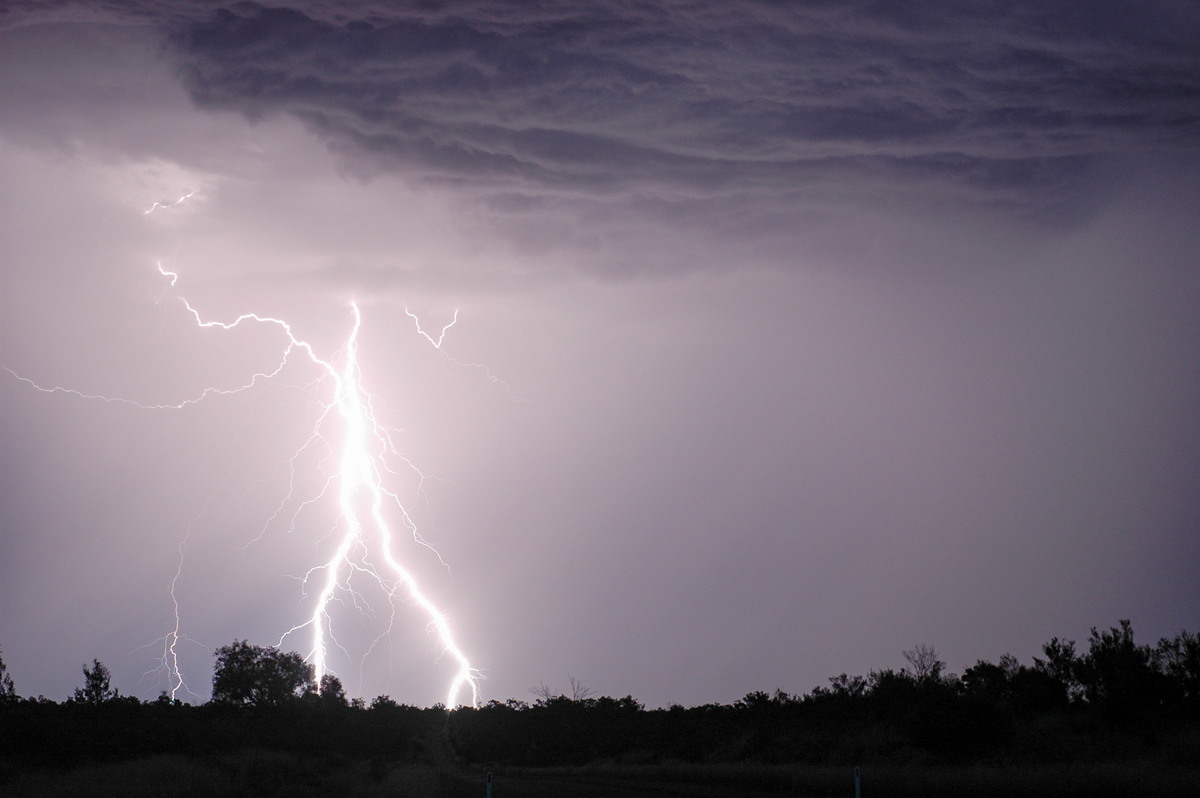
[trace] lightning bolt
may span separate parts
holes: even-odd
[[[444,326],[438,335],[436,340],[422,328],[419,317],[406,307],[405,314],[414,321],[418,334],[423,337],[435,348],[440,350],[446,334],[448,330],[456,324],[458,320],[458,309],[455,309],[451,321]]]
[[[142,214],[149,215],[159,208],[166,209],[178,206],[197,194],[195,190],[184,195],[173,201],[162,202],[156,201],[147,209]]]
[[[334,470],[317,496],[304,499],[296,513],[335,490],[338,510],[333,553],[299,577],[306,595],[311,585],[317,599],[311,615],[285,632],[278,643],[307,629],[311,633],[309,654],[318,682],[328,672],[328,646],[338,644],[332,632],[331,606],[346,598],[350,604],[362,607],[362,595],[352,583],[362,577],[382,590],[392,605],[403,595],[423,612],[444,653],[453,660],[455,672],[446,694],[446,706],[478,705],[480,673],[471,664],[456,640],[448,618],[419,586],[414,574],[394,555],[395,532],[387,517],[394,512],[415,541],[437,553],[420,534],[416,523],[399,495],[387,488],[388,476],[397,474],[390,462],[394,460],[414,468],[397,450],[388,429],[377,420],[372,396],[363,386],[357,345],[363,317],[356,303],[351,303],[352,331],[334,359],[321,358],[311,344],[297,336],[286,320],[247,312],[230,321],[207,320],[186,299],[178,297],[199,328],[233,330],[245,324],[269,325],[278,328],[286,339],[276,365],[256,373],[242,384],[230,388],[208,387],[195,396],[172,404],[145,404],[130,399],[91,394],[64,387],[44,387],[8,368],[14,377],[45,393],[65,393],[88,399],[125,403],[147,410],[182,409],[213,396],[238,394],[278,375],[295,355],[301,354],[322,373],[319,381],[331,385],[331,396],[323,403],[309,438],[292,459],[293,468],[301,452],[318,440],[327,444],[334,437],[324,429],[335,419],[340,422],[340,445]],[[182,572],[185,537],[179,548],[179,564],[170,589],[175,627],[162,638],[162,661],[169,678],[171,698],[187,688],[179,669],[178,644],[187,639],[182,633],[176,587]],[[421,335],[440,351],[446,333],[458,320],[458,310],[435,338],[424,331],[417,316],[406,309]],[[158,270],[175,287],[179,276],[158,263]],[[149,211],[183,202],[190,194],[169,205],[157,203]],[[276,514],[292,499],[290,490]]]
[[[171,630],[165,635],[152,642],[140,647],[138,651],[154,646],[161,645],[160,663],[159,667],[143,674],[143,680],[153,675],[160,679],[165,675],[169,689],[167,693],[172,700],[176,700],[181,692],[197,699],[202,698],[199,694],[189,688],[184,679],[179,661],[179,644],[183,642],[192,643],[208,651],[208,647],[183,634],[181,609],[177,593],[178,582],[182,576],[185,561],[184,550],[193,530],[189,523],[188,532],[179,543],[177,565],[175,573],[170,582],[169,593],[172,606],[173,622]]]
[[[356,304],[351,303],[354,325],[342,352],[343,363],[340,370],[316,356],[308,344],[295,338],[287,324],[283,325],[293,346],[301,347],[334,381],[334,396],[328,410],[336,410],[343,423],[342,450],[336,477],[340,516],[346,526],[336,550],[326,562],[309,570],[304,576],[305,583],[325,572],[314,613],[306,622],[286,632],[282,639],[307,625],[313,629],[313,663],[319,679],[326,671],[329,607],[339,590],[348,590],[349,575],[360,572],[379,585],[391,597],[402,591],[427,615],[444,651],[454,659],[458,668],[447,693],[447,707],[457,706],[463,689],[469,690],[473,707],[478,701],[478,675],[456,642],[448,620],[419,587],[413,575],[393,556],[393,533],[385,515],[385,505],[394,505],[418,542],[429,546],[418,534],[416,525],[398,496],[386,489],[383,471],[389,471],[385,456],[389,454],[399,457],[385,428],[376,419],[370,395],[363,387],[357,353],[361,314]],[[366,546],[375,537],[387,569],[382,573],[364,559],[351,556],[356,549]],[[254,317],[258,321],[282,322]]]
[[[405,314],[414,321],[417,332],[436,349],[442,352],[442,344],[447,333],[458,321],[458,308],[454,311],[452,320],[441,329],[436,339],[422,327],[419,317],[406,307]],[[510,386],[500,378],[494,375],[486,365],[474,363],[465,363],[447,355],[443,354],[449,362],[463,369],[473,369],[482,372],[491,383],[502,386],[511,400],[520,401],[513,393]]]

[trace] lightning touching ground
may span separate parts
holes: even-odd
[[[310,505],[328,497],[338,508],[331,552],[300,576],[305,596],[316,595],[312,611],[280,635],[277,646],[295,637],[307,637],[307,657],[319,686],[330,670],[330,647],[341,647],[335,634],[335,604],[364,608],[363,580],[386,597],[395,620],[397,604],[412,604],[422,613],[441,650],[452,662],[453,675],[446,692],[445,706],[477,705],[481,673],[473,667],[457,640],[447,616],[419,585],[413,570],[396,556],[397,533],[404,533],[437,556],[443,567],[446,563],[420,532],[412,514],[397,491],[388,488],[390,479],[406,469],[423,479],[420,471],[398,451],[390,432],[375,415],[376,401],[363,385],[361,364],[358,356],[362,314],[356,302],[350,303],[351,331],[333,358],[321,357],[311,343],[297,336],[288,320],[246,312],[230,321],[207,320],[186,298],[178,297],[198,328],[231,331],[250,324],[276,327],[283,336],[277,361],[230,388],[208,386],[196,395],[170,404],[151,404],[63,387],[45,387],[8,368],[10,374],[41,392],[70,394],[84,399],[130,404],[145,410],[182,410],[206,399],[240,394],[279,375],[292,360],[299,357],[319,372],[311,387],[323,392],[316,421],[291,461],[292,467],[309,446],[327,448],[334,463],[314,496],[295,497],[289,492],[268,524],[291,502],[298,503],[297,515]],[[178,646],[189,639],[183,633],[176,587],[184,568],[184,547],[192,533],[191,526],[180,544],[178,566],[171,583],[172,629],[161,638],[161,671],[166,673],[171,699],[190,691],[180,670]],[[405,313],[415,321],[418,333],[440,351],[447,332],[458,320],[458,310],[435,338],[424,331],[417,316],[406,309]],[[180,276],[158,264],[158,270],[175,289]],[[156,203],[145,213],[181,204],[191,193],[172,203]],[[380,637],[390,634],[390,624]]]

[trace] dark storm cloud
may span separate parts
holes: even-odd
[[[1187,3],[1054,3],[740,3],[514,2],[340,3],[304,0],[276,4],[111,0],[84,4],[11,3],[0,25],[14,26],[46,18],[136,22],[156,26],[192,100],[203,108],[235,111],[250,119],[280,116],[299,120],[338,156],[343,169],[366,179],[386,172],[469,199],[472,231],[516,243],[519,252],[596,251],[589,238],[624,242],[625,255],[610,245],[603,269],[619,269],[622,260],[692,263],[695,259],[647,228],[648,223],[712,247],[738,240],[741,258],[752,240],[760,257],[794,248],[780,243],[802,230],[820,237],[832,213],[991,214],[1048,224],[1078,220],[1096,210],[1107,157],[1193,150],[1200,139],[1200,60],[1193,52],[1200,25]]]
[[[363,7],[356,19],[318,4],[277,8],[248,3],[176,22],[169,41],[193,98],[203,106],[237,110],[251,117],[279,113],[294,114],[364,173],[394,169],[440,181],[564,196],[660,195],[682,200],[734,192],[834,194],[918,185],[936,198],[1039,207],[1070,183],[1094,156],[1115,152],[1193,148],[1200,138],[1200,61],[1193,54],[1197,25],[1183,6],[998,4],[962,6],[857,3],[798,6],[771,4],[431,4],[399,12]]]

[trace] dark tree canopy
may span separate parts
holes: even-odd
[[[7,670],[6,666],[3,659],[3,653],[0,649],[0,704],[11,703],[18,701],[13,681]]]
[[[371,762],[372,773],[384,774],[391,763],[440,761],[451,755],[468,763],[536,768],[611,763],[630,765],[670,763],[850,766],[863,764],[914,769],[964,765],[1073,768],[1071,778],[1095,765],[1128,764],[1137,781],[1108,786],[1113,770],[1097,770],[1096,783],[1071,791],[1071,795],[1195,795],[1196,791],[1150,789],[1147,776],[1160,779],[1159,788],[1182,776],[1191,787],[1200,776],[1194,753],[1200,734],[1200,636],[1185,631],[1152,645],[1136,643],[1129,620],[1108,629],[1094,628],[1085,646],[1054,637],[1028,666],[1009,654],[992,663],[981,659],[958,675],[949,673],[931,645],[902,652],[908,668],[872,670],[866,676],[840,675],[806,695],[754,690],[731,704],[648,709],[632,697],[597,696],[574,678],[568,694],[540,684],[536,701],[491,701],[479,707],[410,707],[383,696],[350,700],[337,676],[324,673],[318,686],[302,656],[236,640],[216,651],[212,701],[194,707],[164,694],[151,703],[118,694],[109,684],[109,671],[97,660],[84,668],[85,683],[63,707],[43,698],[16,699],[0,663],[0,792],[4,792],[6,756],[43,769],[115,758],[203,752],[226,753],[264,746],[293,753],[304,763],[326,755]],[[298,780],[312,780],[315,771],[296,770]],[[940,789],[932,792],[902,791],[905,795],[950,794]],[[782,793],[794,781],[769,782]],[[834,794],[823,787],[802,794]],[[1037,794],[1061,794],[1049,787]]]
[[[119,697],[118,691],[110,687],[110,673],[106,666],[97,659],[94,659],[91,669],[86,665],[82,666],[85,681],[83,687],[75,689],[72,700],[77,703],[94,704],[101,704]]]
[[[292,652],[282,652],[271,646],[261,647],[237,640],[216,650],[212,701],[219,703],[259,706],[278,705],[316,691],[313,668],[299,654]]]
[[[327,673],[321,677],[319,684],[319,695],[317,699],[321,706],[332,708],[344,708],[350,705],[343,686],[339,678],[333,674]]]

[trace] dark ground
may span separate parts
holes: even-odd
[[[430,760],[388,764],[330,758],[305,759],[295,755],[250,750],[237,754],[208,757],[160,756],[60,770],[10,771],[0,786],[4,798],[194,798],[256,797],[271,798],[409,798],[482,798],[486,795],[485,772],[461,766],[441,769]],[[698,798],[744,798],[853,796],[853,769],[847,768],[741,765],[706,766],[681,764],[638,766],[601,765],[578,768],[530,768],[493,772],[493,798],[648,798],[652,796],[692,796]],[[863,796],[980,796],[1148,796],[1200,796],[1200,770],[1196,767],[1170,769],[1127,763],[1117,766],[872,768],[863,771]]]

